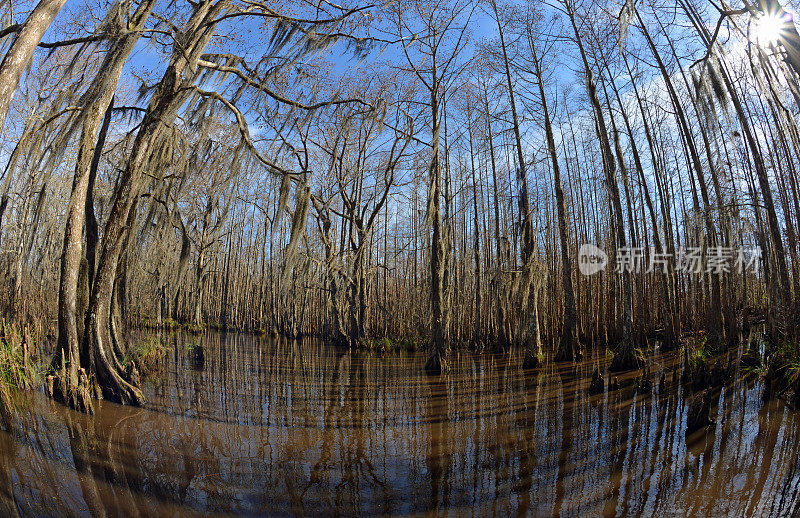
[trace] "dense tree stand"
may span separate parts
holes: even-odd
[[[800,359],[800,156],[800,36],[778,1],[734,2],[722,13],[709,3],[573,0],[539,3],[457,0],[346,7],[276,6],[262,0],[128,1],[96,7],[84,24],[53,22],[65,1],[35,0],[25,9],[0,12],[0,120],[3,124],[0,162],[0,305],[15,319],[35,318],[47,329],[48,391],[70,407],[89,412],[96,397],[136,406],[144,400],[128,329],[182,327],[195,335],[216,329],[319,338],[337,347],[418,350],[429,343],[425,372],[447,373],[451,347],[506,353],[518,347],[525,368],[541,367],[544,361],[577,362],[591,345],[614,349],[611,371],[640,368],[651,343],[666,351],[681,348],[688,335],[703,335],[704,354],[736,344],[742,330],[764,325],[769,354],[748,362]],[[159,48],[149,74],[132,73],[135,50],[151,44]],[[272,30],[265,42],[237,30],[252,21]],[[492,34],[476,42],[470,29],[488,21]],[[365,61],[341,67],[347,53]],[[586,244],[595,256],[579,257]]]

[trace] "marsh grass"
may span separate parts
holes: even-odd
[[[414,337],[398,339],[392,339],[384,337],[376,339],[363,339],[357,344],[360,349],[387,353],[391,352],[402,351],[413,352],[423,350],[427,348],[425,340],[420,337]]]
[[[713,351],[709,348],[708,343],[705,337],[701,337],[695,344],[686,346],[686,354],[687,366],[693,371],[704,368],[713,355]]]
[[[37,386],[41,381],[41,368],[33,361],[31,353],[39,337],[26,326],[21,328],[4,320],[0,324],[0,417],[6,429],[11,429],[18,413],[11,393],[16,390],[25,390]]]
[[[768,398],[774,396],[791,396],[795,406],[800,406],[800,344],[781,340],[771,340],[765,354],[761,359],[761,363],[752,369],[764,377],[766,385],[764,397]]]
[[[161,340],[154,336],[148,336],[131,347],[124,362],[126,368],[134,364],[141,375],[145,377],[158,375],[164,371],[166,365],[167,347]]]

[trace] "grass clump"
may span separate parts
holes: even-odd
[[[30,353],[35,337],[26,329],[19,331],[12,325],[7,325],[4,321],[0,327],[0,381],[3,385],[26,389],[32,387],[39,382],[39,371],[32,359]]]
[[[413,352],[422,350],[426,349],[427,345],[426,340],[420,337],[416,336],[405,338],[397,340],[398,349],[399,348],[406,351]]]
[[[777,396],[792,396],[792,401],[795,406],[800,406],[800,343],[772,340],[760,365],[753,370],[763,375],[766,385],[764,396],[766,398]]]
[[[687,364],[690,369],[693,370],[699,369],[706,365],[712,356],[712,352],[708,346],[708,342],[705,338],[701,338],[694,347],[687,346],[686,353]]]
[[[40,371],[32,359],[31,352],[37,336],[26,327],[21,330],[13,324],[7,324],[4,319],[0,325],[0,418],[7,429],[11,429],[14,421],[16,412],[11,397],[12,391],[19,389],[29,389],[37,385],[40,380]]]
[[[133,326],[145,329],[163,329],[172,330],[180,328],[181,324],[177,321],[171,318],[163,319],[160,323],[147,314],[141,314]]]
[[[204,332],[205,332],[206,328],[203,324],[187,323],[189,324],[186,324],[185,328],[189,333],[194,334],[200,334]]]
[[[683,376],[684,382],[689,383],[695,390],[699,390],[723,384],[725,376],[725,369],[721,362],[719,357],[715,355],[714,347],[705,336],[701,337],[686,344],[684,352],[684,369]]]
[[[542,351],[538,351],[534,353],[525,352],[526,354],[523,363],[523,369],[531,369],[540,367],[545,364],[546,356]]]
[[[371,351],[388,352],[394,350],[395,346],[393,342],[387,338],[372,339],[370,338],[363,338],[358,341],[357,348],[364,350]]]
[[[126,368],[135,365],[139,372],[144,376],[151,376],[163,372],[166,365],[167,347],[156,336],[151,336],[139,342],[129,350],[125,363]]]
[[[168,318],[164,320],[163,319],[161,327],[165,329],[177,329],[180,327],[180,323],[170,318]]]
[[[423,350],[427,347],[424,340],[418,337],[411,337],[407,338],[393,339],[386,337],[381,338],[371,339],[367,338],[361,339],[358,344],[359,348],[372,351],[377,351],[386,353],[398,351],[404,351],[411,352]]]

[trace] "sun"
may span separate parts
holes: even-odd
[[[776,45],[781,40],[786,23],[785,17],[775,14],[765,14],[756,20],[755,27],[755,35],[757,43],[764,46]]]

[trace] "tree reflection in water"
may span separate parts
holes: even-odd
[[[95,417],[77,414],[36,394],[27,394],[25,427],[12,435],[0,431],[0,510],[4,515],[68,513],[140,515],[216,513],[321,514],[403,514],[428,512],[462,514],[605,515],[724,514],[781,515],[790,512],[798,499],[798,414],[779,401],[762,403],[760,384],[745,376],[719,391],[714,407],[716,427],[685,437],[686,409],[683,390],[673,381],[681,374],[674,355],[655,359],[651,384],[621,377],[620,388],[591,397],[587,390],[597,357],[575,365],[550,364],[537,371],[523,371],[516,353],[504,356],[455,353],[449,377],[421,376],[426,354],[395,353],[384,356],[325,347],[318,343],[263,339],[234,334],[211,334],[203,338],[163,335],[172,345],[164,375],[145,384],[148,406],[141,410],[102,402]],[[201,340],[206,353],[203,369],[193,368],[189,347]]]

